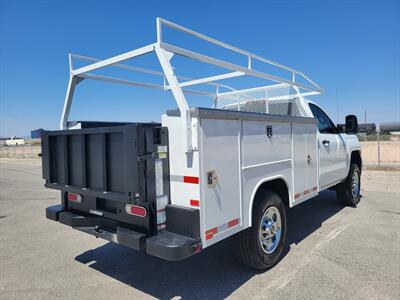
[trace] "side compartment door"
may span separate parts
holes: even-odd
[[[293,205],[301,202],[315,195],[318,190],[318,157],[316,135],[317,137],[317,129],[315,124],[311,124],[293,123],[293,176]]]
[[[204,236],[206,244],[210,245],[229,235],[230,229],[236,228],[241,222],[241,181],[240,144],[241,120],[200,119],[202,132],[201,141],[201,168],[202,194],[201,205]],[[207,173],[211,174],[214,178],[211,185]]]
[[[318,156],[318,148],[317,133],[318,129],[316,124],[307,124],[307,135],[306,139],[307,147],[306,145],[307,151],[307,166],[306,170],[307,174],[306,173],[307,183],[307,194],[316,194],[318,190],[319,180],[319,171],[318,173],[319,168],[318,163],[319,165]]]

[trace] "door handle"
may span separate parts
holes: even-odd
[[[328,140],[323,140],[322,143],[324,146],[328,146],[330,143],[330,141]]]

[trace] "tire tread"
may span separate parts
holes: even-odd
[[[356,171],[359,173],[360,179],[361,181],[361,176],[359,168],[357,164],[353,163],[350,167],[348,175],[345,180],[337,185],[336,190],[337,199],[343,203],[348,206],[354,206],[358,204],[360,200],[361,196],[359,195],[354,200],[351,194],[351,181],[353,172]]]
[[[236,234],[233,245],[233,250],[235,255],[239,262],[245,265],[258,270],[264,270],[273,266],[275,263],[268,265],[263,262],[260,258],[258,254],[258,244],[254,240],[254,235],[258,233],[258,228],[252,226]],[[277,196],[274,192],[266,191],[262,196],[263,199],[256,199],[255,204],[253,208],[253,220],[258,217],[263,206],[267,199],[273,195]],[[284,234],[283,239],[286,238]],[[285,216],[282,217],[285,218]]]

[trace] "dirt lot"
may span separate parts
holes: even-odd
[[[328,298],[345,299],[400,299],[400,172],[363,171],[362,199],[357,208],[344,207],[336,201],[334,192],[329,191],[290,210],[288,214],[289,231],[288,242],[284,257],[276,267],[266,272],[258,273],[237,264],[231,252],[231,240],[224,241],[207,249],[200,254],[181,262],[167,262],[130,249],[101,240],[48,220],[44,216],[45,207],[59,203],[59,192],[43,189],[39,160],[19,159],[0,159],[0,299],[64,298],[69,299],[139,299],[144,298],[181,299],[220,299],[224,298],[241,299],[281,299],[324,299]]]
[[[41,153],[41,146],[39,145],[29,146],[31,145],[26,145],[24,146],[19,146],[11,147],[13,146],[4,147],[0,147],[0,158],[35,158],[39,159],[38,155]]]

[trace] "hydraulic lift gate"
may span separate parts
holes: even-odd
[[[46,131],[42,137],[43,177],[46,181],[46,187],[58,189],[64,192],[75,192],[83,197],[84,201],[78,205],[68,201],[64,203],[71,209],[75,209],[89,213],[95,210],[101,211],[104,217],[138,226],[148,232],[156,232],[156,222],[152,222],[156,217],[157,212],[156,201],[157,197],[167,196],[169,200],[169,186],[168,139],[168,130],[156,123],[134,123],[122,126],[113,126],[53,131]],[[126,214],[124,206],[129,203],[140,204],[149,212],[147,216],[143,218]],[[157,175],[156,166],[160,164],[159,169]]]

